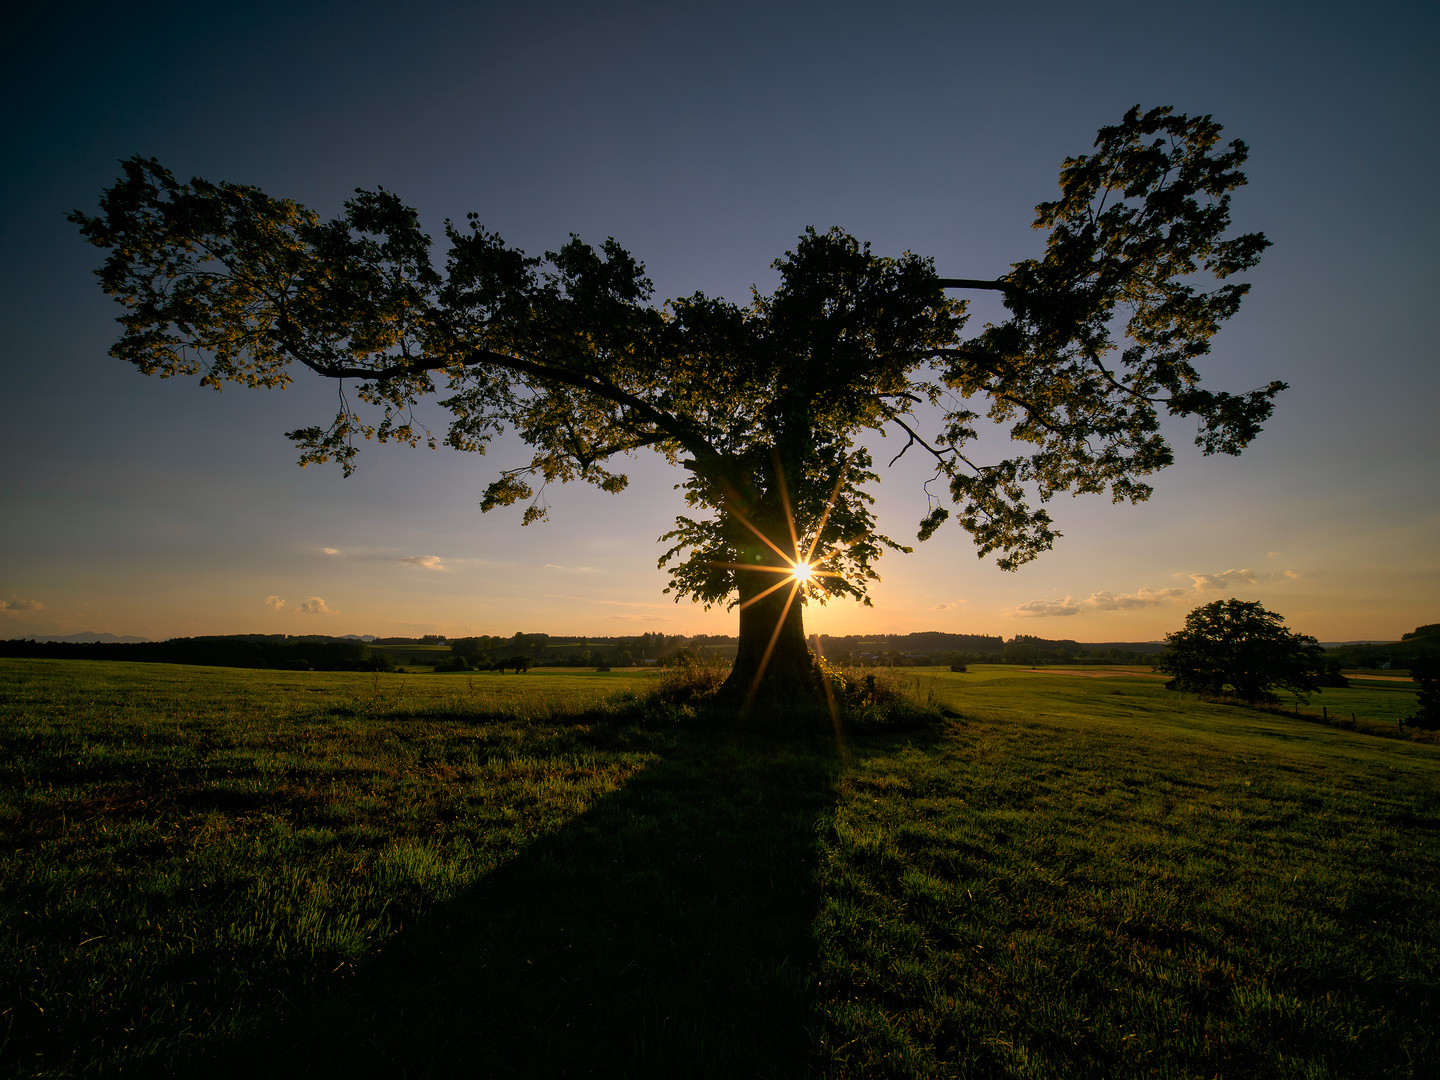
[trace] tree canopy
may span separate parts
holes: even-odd
[[[1235,394],[1202,389],[1197,364],[1249,288],[1232,277],[1254,266],[1268,242],[1259,232],[1227,238],[1231,192],[1243,184],[1244,143],[1220,144],[1217,122],[1138,106],[1097,136],[1093,153],[1065,160],[1057,200],[1039,205],[1033,226],[1048,233],[1044,257],[1019,261],[998,280],[942,278],[928,256],[883,257],[839,229],[806,231],[777,262],[779,288],[744,305],[698,293],[656,305],[642,264],[612,238],[595,248],[575,237],[542,257],[529,256],[478,224],[446,222],[444,266],[437,266],[416,212],[391,192],[359,190],[334,220],[246,185],[178,180],[154,159],[130,158],[94,215],[72,213],[86,239],[110,253],[97,274],[124,309],[114,356],[160,377],[200,374],[202,386],[284,387],[298,368],[355,385],[332,421],[290,432],[303,464],[337,460],[348,476],[361,440],[438,443],[413,408],[432,394],[451,415],[444,443],[481,454],[508,427],[534,449],[530,461],[498,472],[481,508],[527,503],[523,524],[545,517],[547,484],[583,481],[615,493],[625,488],[624,456],[649,448],[684,469],[687,511],[665,537],[672,589],[703,603],[741,606],[740,678],[774,667],[801,676],[809,662],[799,616],[804,601],[866,596],[883,550],[910,550],[878,530],[868,489],[878,478],[862,437],[889,428],[930,459],[976,549],[1010,570],[1050,548],[1058,534],[1044,504],[1059,492],[1108,492],[1114,501],[1146,499],[1149,476],[1174,458],[1160,427],[1162,414],[1195,418],[1202,451],[1236,454],[1259,432],[1282,382]],[[966,304],[947,289],[999,290],[1010,316],[966,338]],[[982,417],[1009,429],[1015,453],[988,463],[973,454]],[[917,534],[927,540],[952,512],[936,497]]]
[[[1183,629],[1165,636],[1165,647],[1154,663],[1156,670],[1173,675],[1176,689],[1220,696],[1229,688],[1236,698],[1246,701],[1266,700],[1272,687],[1280,687],[1302,697],[1317,689],[1325,666],[1323,651],[1314,637],[1291,632],[1285,627],[1283,617],[1262,607],[1258,602],[1244,602],[1234,598],[1207,603],[1189,613]]]

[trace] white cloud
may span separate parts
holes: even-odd
[[[1119,611],[1195,601],[1202,594],[1231,591],[1238,586],[1253,585],[1267,581],[1294,580],[1302,576],[1298,571],[1286,570],[1279,574],[1268,572],[1259,573],[1248,568],[1232,569],[1216,574],[1190,573],[1192,588],[1173,587],[1162,589],[1140,588],[1137,592],[1116,594],[1109,591],[1099,591],[1082,600],[1075,600],[1070,594],[1061,599],[1037,600],[1018,606],[1013,613],[1018,617],[1050,617],[1065,616],[1094,611]]]
[[[268,595],[265,601],[265,605],[273,608],[274,610],[279,611],[285,607],[285,601],[281,598],[275,595]]]
[[[1118,611],[1156,606],[1174,601],[1189,594],[1187,590],[1179,588],[1157,589],[1141,588],[1138,592],[1117,594],[1107,591],[1095,592],[1083,600],[1076,600],[1068,595],[1062,599],[1032,601],[1017,608],[1015,614],[1019,617],[1046,617],[1069,616],[1091,611]]]
[[[943,602],[926,609],[934,611],[957,610],[967,603],[963,600],[957,601]]]
[[[45,606],[42,602],[32,599],[9,601],[0,601],[0,613],[9,614],[18,614],[22,612],[30,612],[42,610]]]
[[[435,555],[402,558],[398,561],[429,570],[440,571],[446,570],[439,556]]]
[[[1066,616],[1078,614],[1083,608],[1068,595],[1062,599],[1032,601],[1017,607],[1016,612],[1017,617],[1033,617]]]
[[[322,598],[313,596],[308,598],[295,609],[297,613],[316,614],[333,614],[338,613],[328,607]]]
[[[1160,605],[1187,595],[1187,590],[1180,588],[1171,588],[1156,590],[1143,587],[1134,594],[1114,594],[1108,591],[1100,591],[1092,594],[1083,604],[1088,608],[1094,610],[1126,610]]]
[[[331,547],[322,547],[320,550],[327,555],[335,555],[339,554],[339,550]]]
[[[1191,573],[1195,592],[1224,591],[1232,589],[1235,585],[1254,585],[1263,577],[1250,569],[1231,569],[1215,575]],[[1265,579],[1273,575],[1265,574]]]

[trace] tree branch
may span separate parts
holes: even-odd
[[[438,357],[426,358],[382,368],[316,363],[293,349],[292,354],[311,370],[323,376],[336,379],[353,378],[382,383],[413,373],[443,370],[457,364],[467,367],[489,363],[506,370],[544,380],[559,382],[629,408],[667,436],[685,445],[696,457],[718,462],[723,456],[697,432],[674,416],[623,390],[606,381],[485,349],[475,349],[459,360]],[[643,445],[662,440],[648,438]]]
[[[909,440],[904,448],[889,462],[892,466],[913,444],[917,444],[930,453],[939,461],[944,461],[944,455],[948,453],[959,453],[953,448],[935,449],[921,436],[892,410],[886,408],[886,412],[890,420],[902,428],[909,435]]]
[[[1014,285],[1005,279],[988,280],[984,279],[956,278],[939,278],[939,284],[942,289],[969,289],[990,290],[1011,293],[1017,291]]]

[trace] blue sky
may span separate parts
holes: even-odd
[[[611,235],[645,261],[661,298],[701,291],[743,301],[804,227],[840,225],[884,254],[930,254],[943,275],[994,277],[1040,248],[1032,207],[1055,193],[1058,166],[1136,103],[1211,114],[1250,146],[1249,186],[1235,195],[1235,226],[1273,239],[1242,312],[1217,336],[1206,374],[1213,387],[1242,391],[1277,377],[1292,383],[1264,435],[1240,458],[1203,459],[1177,427],[1177,464],[1156,478],[1156,496],[1138,508],[1064,497],[1051,508],[1066,535],[1048,555],[1013,574],[978,559],[959,528],[944,529],[911,556],[886,556],[871,610],[848,603],[806,610],[807,630],[834,633],[942,630],[1105,640],[1151,639],[1177,627],[1194,604],[1226,595],[1259,600],[1322,640],[1392,637],[1440,616],[1440,502],[1437,497],[1439,11],[1434,4],[573,4],[357,4],[76,6],[21,14],[6,82],[0,221],[6,420],[0,431],[0,633],[515,633],[733,632],[733,615],[665,597],[657,539],[680,509],[674,475],[658,460],[638,460],[620,497],[573,487],[552,493],[550,522],[520,528],[518,510],[479,514],[482,488],[525,448],[504,441],[485,457],[370,447],[351,480],[328,468],[297,469],[282,432],[329,417],[335,387],[304,382],[287,392],[205,391],[188,380],[149,380],[108,356],[117,310],[90,276],[100,254],[82,243],[65,212],[93,206],[124,156],[154,155],[177,174],[252,183],[332,215],[354,187],[384,185],[418,208],[431,235],[467,212],[534,254],[577,234],[596,243]],[[888,471],[877,491],[882,526],[906,537],[925,510],[919,461]],[[976,329],[996,308],[973,303]]]

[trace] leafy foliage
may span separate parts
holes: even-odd
[[[1155,661],[1156,670],[1174,675],[1177,690],[1221,695],[1228,685],[1236,697],[1249,701],[1264,700],[1277,685],[1301,697],[1318,688],[1320,674],[1324,669],[1324,655],[1315,638],[1286,630],[1282,616],[1264,609],[1258,602],[1244,602],[1234,598],[1205,604],[1188,614],[1184,629],[1165,636],[1165,648]]]
[[[648,447],[689,471],[681,487],[690,510],[665,537],[673,589],[708,605],[746,594],[744,567],[773,561],[756,537],[812,551],[821,571],[799,586],[803,598],[865,597],[883,549],[909,550],[877,530],[866,486],[878,479],[859,439],[868,431],[898,430],[933,458],[981,555],[998,551],[1007,570],[1037,556],[1058,536],[1042,504],[1059,492],[1109,492],[1115,500],[1142,501],[1152,489],[1141,479],[1171,462],[1159,415],[1196,416],[1204,452],[1238,453],[1258,432],[1282,383],[1235,395],[1200,389],[1196,363],[1249,288],[1228,279],[1253,266],[1268,243],[1260,233],[1227,239],[1230,191],[1243,184],[1244,143],[1218,148],[1219,124],[1137,107],[1098,134],[1094,153],[1065,161],[1059,200],[1039,206],[1034,227],[1050,231],[1045,257],[1018,263],[999,281],[959,283],[1002,291],[1010,318],[964,340],[965,302],[949,298],[930,258],[883,258],[840,230],[807,230],[779,261],[780,287],[744,306],[697,293],[656,308],[642,264],[611,238],[595,249],[573,236],[557,251],[531,258],[470,218],[464,227],[447,222],[443,273],[414,211],[386,190],[361,191],[328,223],[306,208],[240,184],[181,183],[154,159],[131,158],[94,215],[72,214],[88,241],[110,252],[98,276],[125,309],[113,355],[161,377],[203,373],[202,385],[285,386],[296,363],[323,377],[356,382],[332,422],[291,431],[303,464],[337,460],[348,475],[361,439],[438,442],[412,409],[431,395],[452,415],[444,442],[482,454],[496,435],[512,427],[535,451],[527,464],[503,471],[486,491],[483,510],[526,501],[525,524],[546,517],[545,486],[580,480],[617,493],[628,481],[613,463]],[[978,436],[973,398],[1025,451],[991,465],[973,461],[970,445]],[[927,540],[951,514],[937,503],[918,526]],[[918,406],[939,408],[938,434],[925,436]],[[1226,283],[1206,292],[1197,283],[1204,274]]]

